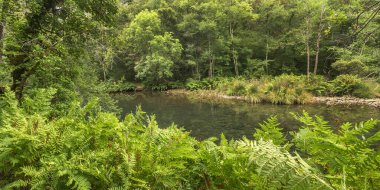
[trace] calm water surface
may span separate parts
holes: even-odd
[[[297,129],[301,124],[294,120],[290,112],[300,113],[306,111],[312,115],[319,115],[330,122],[331,126],[337,126],[345,122],[357,122],[367,120],[372,118],[376,119],[380,119],[380,109],[363,106],[338,106],[316,105],[283,105],[261,104],[248,104],[244,102],[229,102],[225,104],[192,100],[184,96],[170,96],[160,93],[137,93],[129,95],[125,94],[121,95],[115,95],[114,98],[119,101],[119,105],[123,111],[123,117],[129,113],[135,112],[136,106],[141,105],[143,110],[149,114],[155,114],[160,127],[166,127],[172,124],[173,122],[179,126],[191,131],[191,135],[199,139],[203,139],[214,136],[218,136],[223,132],[227,138],[239,138],[243,136],[251,138],[259,123],[273,115],[277,115],[280,122],[285,131],[289,131]]]

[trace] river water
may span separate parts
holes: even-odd
[[[276,115],[281,123],[281,127],[286,131],[295,130],[302,125],[293,118],[290,112],[297,113],[307,112],[311,115],[318,115],[329,121],[332,126],[336,127],[345,122],[358,122],[370,119],[380,119],[380,109],[364,106],[338,106],[316,105],[283,105],[261,104],[250,104],[243,102],[230,101],[227,103],[214,103],[210,101],[206,102],[190,99],[184,96],[171,96],[161,93],[137,93],[131,94],[114,95],[114,98],[119,101],[118,105],[122,108],[122,117],[129,113],[135,112],[136,106],[141,105],[143,110],[149,114],[155,114],[160,127],[164,128],[169,126],[174,122],[177,126],[182,127],[191,132],[190,134],[198,139],[204,139],[209,137],[218,136],[223,132],[228,139],[245,137],[252,138],[255,128],[259,127],[259,123],[271,116]]]

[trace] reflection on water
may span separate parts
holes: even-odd
[[[225,104],[206,102],[202,102],[191,100],[183,96],[170,96],[159,93],[137,93],[132,95],[115,95],[114,98],[119,101],[119,105],[123,111],[123,116],[136,110],[136,106],[141,105],[143,110],[149,114],[155,114],[160,127],[166,127],[173,123],[190,131],[192,136],[202,139],[214,136],[218,136],[223,132],[227,138],[240,138],[244,136],[251,138],[253,133],[260,122],[273,115],[277,115],[280,122],[285,131],[295,130],[301,124],[294,120],[290,112],[300,113],[304,110],[313,115],[319,115],[330,122],[331,125],[336,126],[346,122],[357,122],[367,120],[371,118],[380,119],[380,110],[377,108],[373,108],[362,106],[338,106],[316,105],[283,105],[261,104],[249,104],[242,102],[237,102]]]

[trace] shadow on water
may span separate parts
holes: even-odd
[[[134,94],[128,94],[114,95],[114,98],[119,101],[118,105],[123,109],[123,118],[127,113],[135,112],[136,106],[141,105],[143,110],[149,114],[155,114],[160,127],[166,127],[172,124],[173,122],[179,126],[191,131],[191,135],[199,139],[203,139],[214,136],[218,136],[223,132],[227,138],[240,138],[244,136],[251,138],[259,123],[273,115],[277,115],[285,132],[297,129],[301,124],[293,118],[290,112],[301,113],[305,111],[312,115],[318,115],[329,121],[332,126],[337,126],[345,122],[359,122],[373,118],[380,119],[380,109],[363,106],[338,106],[316,105],[283,105],[261,104],[249,104],[242,102],[230,102],[226,104],[220,103],[194,101],[184,96],[171,96],[161,93],[136,93]]]

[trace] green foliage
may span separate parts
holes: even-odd
[[[264,78],[259,80],[246,80],[241,78],[237,78],[232,80],[222,80],[219,84],[217,88],[220,92],[224,93],[227,95],[243,96],[249,101],[253,103],[265,102],[269,102],[275,104],[302,104],[306,103],[310,100],[311,96],[306,88],[305,78],[301,76],[287,75],[283,75],[268,79]]]
[[[200,80],[188,79],[186,82],[186,89],[193,91],[198,90],[211,90],[215,89],[219,82],[219,79],[214,79],[207,78]]]
[[[250,81],[248,85],[246,87],[246,93],[248,98],[251,103],[258,103],[262,102],[264,98],[263,96],[265,89],[265,83],[262,83],[262,81],[254,80],[255,81]]]
[[[174,38],[171,32],[163,32],[161,25],[161,21],[157,12],[144,10],[135,17],[130,25],[121,36],[123,40],[123,45],[126,45],[127,49],[136,55],[132,58],[134,61],[134,71],[135,69],[137,79],[142,79],[145,84],[149,86],[157,86],[173,76],[173,66],[178,59],[182,51],[182,46],[179,42],[179,40]]]
[[[380,97],[380,83],[379,81],[371,80],[367,80],[369,79],[365,80],[366,86],[367,84],[370,90],[371,92],[372,90],[373,95],[378,98]]]
[[[306,114],[294,116],[306,125],[294,134],[292,152],[281,146],[286,142],[275,118],[270,118],[261,125],[254,135],[257,141],[251,141],[246,139],[229,141],[222,135],[219,145],[212,139],[197,141],[186,132],[173,126],[163,129],[158,128],[154,116],[148,116],[139,109],[135,114],[130,114],[122,121],[113,113],[103,110],[117,110],[107,92],[133,90],[136,86],[125,82],[99,85],[100,73],[104,81],[117,81],[123,77],[109,76],[112,70],[117,70],[131,80],[140,80],[155,91],[181,87],[169,81],[191,78],[204,79],[187,81],[186,88],[190,90],[216,90],[227,95],[242,96],[251,102],[270,102],[276,104],[301,104],[307,102],[311,92],[315,95],[348,95],[366,98],[379,95],[378,84],[364,81],[353,74],[379,77],[380,67],[378,3],[369,4],[364,1],[326,1],[308,0],[301,3],[295,0],[283,1],[268,0],[264,1],[238,0],[225,1],[165,0],[160,1],[74,0],[1,0],[0,6],[0,189],[333,189],[375,189],[380,186],[379,143],[378,121],[372,120],[354,125],[346,123],[335,132],[321,117],[312,118]],[[314,76],[307,80],[305,76],[287,75],[283,73],[306,73],[306,57],[319,57],[324,66],[323,74],[344,74],[329,82],[322,77]],[[247,77],[278,76],[270,79],[248,79],[237,77],[240,73]],[[221,79],[217,76],[236,77]],[[12,85],[13,91],[7,89]]]
[[[360,60],[353,60],[349,61],[343,60],[338,60],[331,65],[334,70],[339,74],[347,74],[358,75],[362,75],[366,72],[367,68],[366,67]]]
[[[227,88],[226,94],[230,96],[234,96],[234,95],[238,96],[242,96],[246,94],[246,91],[245,82],[240,80],[234,80],[230,83],[229,84]]]
[[[1,95],[0,98],[0,105],[2,109],[0,111],[0,126],[4,126],[5,124],[14,122],[15,124],[19,124],[26,121],[23,120],[25,119],[21,117],[21,112],[18,108],[19,103],[18,102],[15,98],[14,95],[15,94],[8,89],[6,89],[4,95]]]
[[[149,88],[154,91],[163,91],[168,90],[168,85],[165,83],[162,84],[148,85],[152,87]]]
[[[367,85],[358,77],[354,75],[341,75],[332,81],[331,80],[332,88],[332,93],[339,96],[348,95],[352,95],[357,97],[368,98],[372,96],[371,91]]]
[[[168,84],[168,88],[171,89],[183,89],[185,88],[185,84],[183,82],[179,81],[174,81],[176,82],[169,82]]]
[[[271,141],[276,145],[283,145],[286,140],[283,135],[282,130],[283,129],[279,128],[280,124],[276,116],[273,116],[269,118],[261,124],[260,125],[259,123],[260,127],[259,129],[258,127],[253,135],[256,140]]]
[[[124,81],[125,80],[122,80],[118,81],[108,81],[103,83],[102,85],[104,85],[105,91],[110,92],[126,92],[135,91],[136,87],[136,85],[130,82]]]
[[[198,90],[203,88],[203,86],[202,86],[200,81],[192,79],[188,79],[186,83],[186,89],[191,90],[191,91]]]
[[[5,86],[9,86],[10,85],[12,80],[11,81],[11,76],[10,74],[11,70],[9,66],[5,64],[0,64],[0,88],[5,88]]]
[[[325,77],[318,75],[312,75],[307,82],[306,90],[316,96],[323,96],[330,95],[331,91],[331,85],[327,80]]]
[[[162,36],[159,35],[154,37],[150,42],[149,40],[149,45],[151,54],[148,55],[144,58],[138,63],[137,63],[135,67],[135,71],[137,72],[136,77],[144,80],[148,84],[157,84],[164,81],[169,78],[173,77],[172,68],[174,65],[174,61],[176,61],[181,53],[182,49],[181,45],[177,39],[173,39],[172,35],[170,33],[166,33]]]
[[[267,100],[275,104],[297,104],[295,103],[302,104],[308,102],[311,97],[311,95],[305,90],[306,86],[303,78],[299,76],[289,75],[280,75],[282,76],[275,77],[269,84],[266,92]]]
[[[147,56],[143,62],[138,63],[135,67],[135,69],[137,73],[137,77],[144,80],[148,86],[149,85],[158,84],[159,82],[166,81],[164,80],[173,76],[173,72],[172,74],[171,69],[172,68],[174,63],[170,60],[166,59],[166,58],[156,54],[151,55],[153,56]]]
[[[38,113],[40,116],[45,117],[49,117],[49,114],[53,111],[51,107],[51,101],[56,93],[58,93],[56,89],[49,88],[51,89],[35,89],[29,90],[25,97],[24,97],[22,106],[26,113],[30,114],[34,114]]]
[[[308,164],[298,155],[294,156],[283,148],[266,141],[252,141],[245,139],[228,141],[222,134],[219,146],[211,139],[199,142],[193,138],[186,132],[174,126],[163,129],[159,129],[154,116],[148,116],[139,108],[135,114],[128,114],[121,123],[114,114],[103,112],[95,99],[89,101],[87,105],[82,107],[74,103],[67,115],[52,119],[39,115],[39,111],[49,110],[50,105],[46,103],[35,104],[38,108],[33,113],[28,111],[29,107],[20,107],[13,93],[7,92],[2,98],[0,103],[5,106],[1,113],[0,139],[0,173],[2,177],[0,184],[1,189],[25,188],[30,189],[43,189],[47,188],[60,189],[183,189],[250,189],[254,188],[263,189],[331,189],[328,182],[317,169]],[[261,126],[276,127],[276,119],[272,118]],[[40,98],[47,101],[49,96],[41,97],[36,95],[29,98]]]
[[[354,125],[346,123],[339,127],[337,133],[334,132],[332,127],[320,117],[313,118],[306,113],[302,115],[294,115],[297,120],[301,121],[304,125],[294,136],[293,142],[298,149],[309,158],[310,161],[320,166],[325,172],[335,188],[350,189],[351,186],[354,189],[376,189],[380,184],[380,160],[378,147],[374,149],[380,141],[380,133],[377,129],[379,121],[375,120],[371,120]]]

